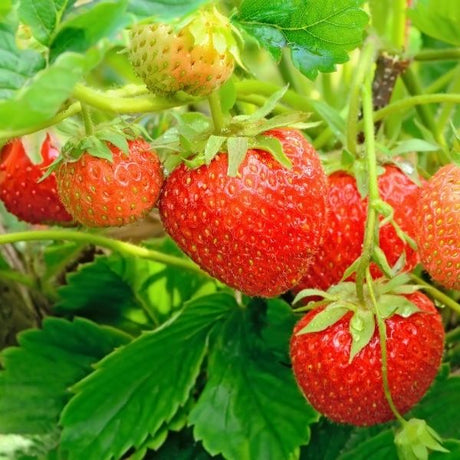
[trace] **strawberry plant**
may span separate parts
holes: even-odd
[[[0,9],[0,458],[19,460],[217,459],[240,460],[455,459],[460,457],[460,297],[459,290],[460,116],[460,4],[453,0],[311,0],[305,3],[264,0],[96,0],[3,0]]]

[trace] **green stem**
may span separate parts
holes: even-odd
[[[441,303],[450,308],[455,312],[460,314],[460,305],[456,302],[450,297],[430,284],[425,281],[421,278],[414,274],[411,274],[410,277],[414,281],[419,285],[423,287],[423,289],[429,292],[431,297],[437,300]]]
[[[369,296],[371,300],[376,317],[380,343],[382,376],[383,387],[385,396],[390,408],[395,416],[402,424],[406,423],[405,419],[402,416],[395,405],[392,397],[388,377],[387,343],[386,326],[379,309],[373,286],[373,281],[370,272],[369,267],[366,268],[366,277]]]
[[[358,298],[364,303],[364,284],[365,278],[370,262],[374,247],[376,233],[378,230],[377,213],[373,204],[379,199],[377,165],[377,160],[375,148],[375,140],[373,116],[372,85],[372,81],[374,72],[372,71],[367,74],[362,90],[363,98],[363,107],[364,127],[366,154],[366,163],[367,167],[369,192],[367,216],[365,232],[362,253],[356,273],[356,287]]]
[[[293,73],[292,65],[289,60],[289,53],[286,48],[283,52],[281,59],[278,66],[279,71],[285,83],[290,85],[289,87],[301,95],[303,92],[301,85],[296,77]]]
[[[406,24],[406,0],[392,0],[393,8],[392,7],[393,16],[389,22],[392,27],[391,40],[393,44],[397,50],[401,51],[405,48]]]
[[[221,104],[219,93],[215,91],[208,96],[208,100],[212,118],[214,126],[214,134],[219,135],[222,131],[224,127],[224,117]]]
[[[351,85],[349,107],[347,122],[347,150],[355,156],[357,156],[358,135],[359,131],[357,125],[360,113],[360,95],[363,82],[369,72],[370,67],[373,63],[376,50],[374,41],[372,38],[367,40],[361,52],[360,59]]]
[[[238,101],[247,103],[252,104],[258,106],[263,106],[267,99],[263,96],[255,95],[248,95],[240,94],[242,95],[238,96]],[[279,104],[277,104],[273,110],[272,113],[274,114],[278,114],[291,112],[291,109]]]
[[[445,49],[429,49],[423,50],[418,53],[414,56],[414,60],[419,61],[427,61],[450,60],[456,60],[460,59],[460,48],[449,48]]]
[[[190,261],[132,244],[95,234],[70,230],[44,230],[42,231],[28,231],[12,233],[0,235],[0,244],[15,243],[21,241],[63,240],[87,243],[97,245],[125,255],[143,258],[198,273],[203,274],[199,267]]]
[[[442,135],[443,134],[448,123],[451,118],[452,112],[455,106],[453,103],[446,103],[440,112],[437,117],[438,120],[436,124],[436,132],[444,139]],[[448,91],[450,93],[460,93],[460,67],[456,67],[456,72]]]
[[[90,136],[94,134],[94,128],[89,109],[86,104],[82,104],[81,106],[82,112],[81,112],[84,124],[86,136]]]
[[[423,105],[416,106],[417,113],[418,113],[423,124],[430,130],[437,141],[441,146],[445,146],[445,140],[439,132],[436,125],[433,114],[429,106]],[[423,90],[417,76],[413,70],[409,67],[401,76],[405,86],[407,90],[411,96],[421,95],[423,92]]]
[[[424,89],[424,94],[430,94],[438,92],[445,88],[451,81],[455,77],[457,72],[458,65],[447,72],[443,74],[436,80]]]
[[[66,109],[60,112],[50,119],[34,126],[15,130],[5,131],[0,131],[0,139],[10,139],[23,136],[32,133],[42,130],[46,128],[54,125],[64,120],[65,119],[74,115],[81,111],[81,105],[79,102],[75,102]]]
[[[0,270],[0,278],[9,280],[20,284],[29,288],[33,288],[36,287],[33,279],[29,276],[25,274],[10,270]]]
[[[314,140],[313,145],[318,150],[322,148],[330,141],[334,134],[332,128],[328,127]]]
[[[460,341],[460,327],[458,327],[448,332],[447,332],[445,337],[446,343],[455,343],[458,341]]]
[[[158,97],[154,96],[126,97],[119,97],[98,91],[92,88],[77,84],[74,89],[73,93],[73,97],[85,103],[101,110],[119,113],[140,113],[160,111],[179,106],[185,105],[197,99],[189,97],[178,98],[180,97],[170,98]]]

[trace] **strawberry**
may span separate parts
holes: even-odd
[[[435,281],[449,288],[460,290],[460,167],[453,164],[449,164],[439,169],[429,181],[423,186],[420,199],[416,209],[416,229],[415,236],[422,264]]]
[[[328,197],[329,208],[328,225],[324,242],[295,291],[299,291],[306,288],[317,288],[325,290],[340,281],[345,271],[361,254],[366,219],[367,205],[367,200],[363,200],[357,188],[355,178],[344,172],[337,172],[328,177],[329,186]],[[395,166],[385,166],[385,171],[378,179],[379,191],[382,199],[392,206],[394,210],[394,219],[409,236],[413,236],[415,232],[414,210],[418,199],[419,187]],[[406,262],[403,271],[410,271],[418,262],[417,253],[398,237],[394,228],[391,224],[386,224],[380,229],[379,238],[379,244],[386,256],[390,266],[393,266],[404,251],[406,255]],[[370,270],[375,279],[383,274],[373,263]]]
[[[226,284],[252,296],[276,296],[297,284],[321,242],[326,222],[326,178],[316,152],[299,131],[292,129],[277,129],[265,132],[265,136],[278,139],[286,155],[293,164],[291,169],[285,168],[266,151],[257,149],[249,149],[236,177],[227,176],[228,156],[220,152],[211,162],[196,169],[189,169],[184,163],[175,169],[166,181],[159,202],[159,210],[166,230],[183,250],[206,271]]]
[[[93,156],[86,152],[81,155],[78,160],[62,163],[56,171],[56,175],[59,194],[66,208],[79,223],[92,227],[119,226],[130,223],[147,214],[156,203],[163,180],[163,174],[159,160],[146,141],[139,139],[128,141],[129,154],[125,154],[118,148],[111,144],[107,144],[112,153],[113,161]]]
[[[0,153],[0,197],[9,211],[20,219],[33,224],[69,224],[72,220],[72,216],[67,213],[58,196],[56,188],[56,181],[54,173],[39,183],[38,181],[43,175],[44,169],[58,157],[59,152],[51,137],[48,133],[41,146],[42,162],[37,165],[32,163],[26,152],[24,144],[20,138],[14,139],[3,147]]]
[[[368,426],[388,421],[395,418],[384,395],[382,376],[380,338],[376,327],[368,344],[358,352],[350,362],[350,353],[352,338],[350,331],[350,320],[352,313],[348,312],[334,324],[321,331],[302,334],[296,334],[309,323],[324,309],[320,307],[308,312],[295,327],[290,346],[290,351],[294,373],[299,386],[313,407],[333,421],[361,426]],[[426,296],[419,292],[404,296],[417,306],[419,311],[406,317],[395,314],[386,319],[388,380],[392,398],[400,413],[405,413],[421,399],[433,381],[440,365],[443,351],[444,331],[440,316],[433,304]]]
[[[172,94],[182,90],[189,94],[202,96],[207,95],[220,87],[232,74],[234,67],[236,48],[236,44],[230,31],[230,27],[227,19],[217,13],[206,13],[199,15],[179,30],[175,30],[170,24],[158,23],[134,26],[131,32],[130,59],[135,71],[152,92],[164,95]]]

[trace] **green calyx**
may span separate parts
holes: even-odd
[[[321,306],[325,307],[306,326],[297,333],[299,335],[323,331],[340,321],[350,311],[352,315],[349,324],[349,329],[352,339],[350,354],[350,362],[364,347],[368,345],[374,334],[376,327],[376,312],[372,306],[368,285],[364,285],[364,292],[365,304],[358,299],[355,282],[344,282],[331,287],[327,292],[316,289],[304,289],[294,298],[294,303],[312,296],[322,296],[323,300],[309,302],[305,308],[301,307],[296,311],[308,310]],[[418,290],[420,286],[407,284],[410,279],[408,275],[400,275],[387,282],[381,279],[373,283],[373,288],[378,304],[379,313],[384,320],[396,315],[406,318],[421,310],[405,296]]]
[[[103,123],[95,127],[92,133],[88,135],[81,127],[77,126],[72,127],[69,133],[71,135],[63,147],[59,156],[47,169],[45,173],[39,181],[43,180],[56,170],[61,163],[78,161],[83,154],[87,153],[93,156],[113,162],[113,156],[108,144],[111,144],[119,149],[128,156],[129,148],[128,141],[136,139],[145,134],[140,126],[128,123],[122,119],[115,119],[108,123]]]
[[[399,460],[427,460],[429,457],[429,451],[448,452],[441,444],[441,438],[432,428],[428,426],[425,420],[417,419],[411,419],[408,421],[403,423],[401,428],[395,436],[395,442],[398,454]]]
[[[290,161],[283,151],[280,140],[262,134],[269,130],[282,127],[307,129],[315,126],[319,123],[305,123],[310,114],[302,112],[294,112],[274,116],[270,118],[265,118],[287,91],[287,87],[272,95],[263,106],[250,115],[238,115],[228,119],[217,134],[211,119],[200,113],[186,113],[180,116],[176,116],[176,125],[168,130],[160,137],[153,142],[152,146],[158,151],[167,171],[171,171],[179,164],[183,162],[191,168],[196,168],[205,164],[209,164],[218,153],[227,153],[229,158],[228,171],[228,176],[236,176],[240,165],[244,160],[248,149],[259,149],[269,152],[275,160],[288,169],[292,166]]]

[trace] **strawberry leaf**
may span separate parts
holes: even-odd
[[[248,148],[248,138],[244,137],[231,137],[227,139],[228,159],[228,175],[234,177],[238,174],[238,170],[246,155]]]
[[[76,394],[65,408],[61,416],[62,434],[62,450],[68,452],[68,460],[108,460],[114,457],[119,459],[131,447],[140,447],[149,435],[154,436],[164,423],[171,419],[187,401],[197,378],[206,351],[208,336],[215,325],[232,310],[237,308],[234,297],[227,294],[216,294],[202,297],[188,303],[179,315],[156,330],[145,333],[125,347],[114,352],[95,366],[95,372],[72,388]],[[110,397],[106,396],[110,387]]]
[[[444,0],[440,2],[437,0],[419,0],[414,4],[414,8],[409,10],[408,14],[415,26],[424,33],[439,40],[449,43],[455,46],[460,46],[460,38],[458,32],[460,25],[460,3],[456,0]]]
[[[336,302],[329,305],[312,319],[309,324],[296,333],[300,335],[310,333],[323,331],[337,322],[347,313],[350,311],[344,303]]]
[[[379,310],[382,315],[382,317],[386,319],[394,314],[397,314],[401,316],[406,318],[420,311],[419,308],[405,297],[397,295],[385,294],[380,297],[378,301]]]
[[[59,414],[70,397],[69,387],[92,371],[92,365],[117,347],[128,342],[130,337],[113,329],[99,326],[87,320],[77,318],[72,322],[52,317],[45,319],[41,330],[28,330],[19,335],[19,348],[15,347],[6,349],[2,352],[2,361],[5,369],[0,373],[0,433],[35,434],[46,434],[54,431],[57,425]]]
[[[194,428],[194,436],[196,440],[201,440],[206,450],[212,455],[222,454],[228,460],[272,458],[277,459],[296,459],[299,446],[308,442],[309,436],[309,425],[317,420],[318,416],[308,404],[299,391],[290,368],[278,359],[272,350],[268,350],[261,338],[261,330],[265,330],[254,317],[254,304],[245,309],[238,309],[233,312],[216,332],[216,342],[212,344],[207,370],[208,380],[189,418],[191,424]],[[281,327],[288,327],[285,332],[292,331],[292,323],[273,324],[272,330],[277,330]],[[288,333],[285,337],[277,354],[288,349]],[[272,307],[280,306],[273,303]]]
[[[335,70],[335,65],[348,61],[348,52],[360,45],[368,19],[367,14],[360,8],[363,0],[327,0],[320,2],[287,2],[283,3],[273,0],[244,0],[241,5],[236,19],[241,27],[256,38],[261,44],[269,50],[276,59],[280,58],[280,51],[283,47],[287,47],[291,50],[291,54],[294,65],[305,75],[313,80],[319,72],[331,72]]]
[[[154,17],[159,21],[168,21],[180,17],[182,17],[196,9],[203,4],[208,2],[210,0],[130,0],[128,4],[128,12],[142,18]]]
[[[293,166],[290,160],[286,155],[283,150],[281,143],[278,139],[262,135],[257,135],[250,143],[250,147],[256,149],[264,150],[270,153],[276,161],[278,161],[280,164],[289,169]]]
[[[358,308],[350,320],[349,328],[352,339],[349,362],[351,362],[360,351],[368,345],[375,331],[375,318],[372,311]]]
[[[318,289],[308,288],[310,289],[304,289],[299,292],[295,297],[292,303],[294,304],[305,298],[313,296],[320,296],[327,300],[331,300],[332,301],[337,300],[337,297],[332,295],[325,291]]]
[[[226,140],[228,138],[221,136],[211,135],[207,141],[204,153],[205,163],[208,165],[217,154]]]

